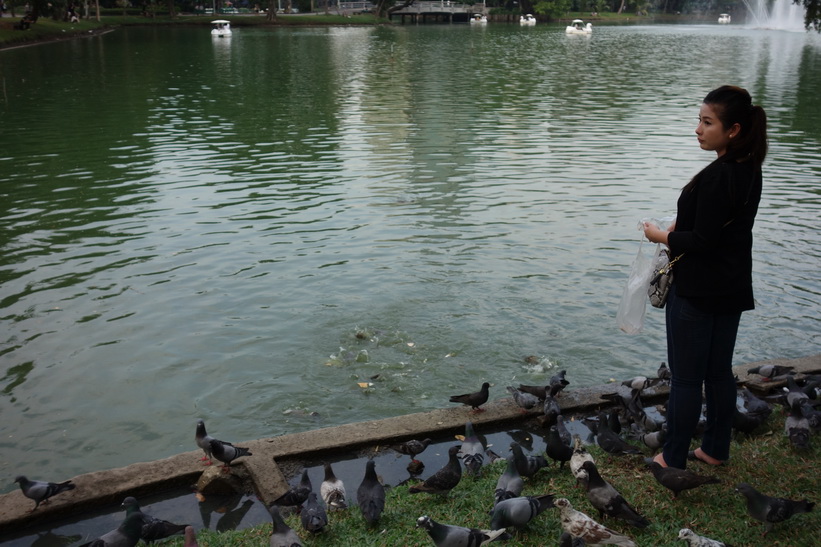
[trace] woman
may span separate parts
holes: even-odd
[[[695,176],[683,189],[678,200],[676,220],[667,232],[648,222],[643,227],[649,241],[668,245],[672,257],[680,257],[674,267],[674,280],[666,305],[668,359],[672,377],[667,419],[668,435],[662,452],[654,458],[660,465],[685,469],[687,457],[718,466],[728,459],[733,417],[736,405],[736,386],[732,370],[732,359],[741,312],[754,308],[752,285],[752,230],[762,190],[761,166],[767,151],[766,114],[760,106],[753,105],[747,90],[733,86],[723,86],[710,92],[701,105],[696,133],[701,149],[716,152],[716,159]],[[689,453],[689,447],[700,418],[702,405],[702,385],[706,402],[706,426],[700,447]]]

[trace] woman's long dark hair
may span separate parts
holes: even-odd
[[[747,90],[736,86],[724,85],[708,93],[702,102],[712,107],[726,131],[735,124],[739,124],[740,132],[729,142],[726,152],[712,163],[735,161],[740,162],[752,161],[759,167],[766,157],[768,146],[766,123],[766,114],[762,107],[752,104],[752,99]],[[684,190],[691,190],[699,177],[700,173],[685,186]]]

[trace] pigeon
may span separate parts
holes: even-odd
[[[311,492],[308,497],[300,514],[301,522],[304,529],[313,534],[321,532],[328,523],[328,518],[324,507],[319,503],[316,492]]]
[[[312,486],[307,469],[304,469],[299,482],[297,485],[292,487],[273,502],[274,505],[281,506],[300,506],[307,500],[309,495],[312,491]]]
[[[301,540],[294,530],[286,524],[276,505],[273,505],[267,508],[272,518],[273,527],[269,543],[270,547],[302,547]]]
[[[748,388],[745,387],[738,391],[743,401],[743,405],[749,415],[756,415],[765,414],[768,416],[772,411],[772,406],[766,401],[761,399],[752,393]]]
[[[164,539],[177,534],[184,533],[187,524],[176,524],[155,517],[142,512],[138,502],[134,497],[129,496],[125,498],[122,503],[122,507],[126,512],[126,517],[134,514],[138,514],[142,516],[142,525],[140,538],[147,543],[151,543],[158,540]]]
[[[484,455],[485,447],[475,432],[471,421],[467,421],[465,428],[465,436],[461,446],[462,459],[467,470],[474,475],[477,475],[480,471],[484,462]]]
[[[763,376],[765,381],[771,380],[775,377],[791,373],[795,367],[789,366],[785,366],[773,364],[766,364],[750,368],[747,371],[748,374],[757,374]]]
[[[81,545],[78,547],[133,547],[140,541],[140,537],[143,521],[143,515],[138,513],[134,513],[125,517],[123,521],[117,528],[106,533],[92,541]]]
[[[21,474],[15,478],[14,482],[18,483],[24,496],[35,501],[35,507],[28,512],[31,512],[37,509],[41,503],[46,504],[49,498],[66,491],[73,490],[75,486],[70,479],[60,483],[56,483],[37,480],[31,480]]]
[[[808,449],[810,446],[810,425],[809,421],[801,412],[800,408],[797,410],[791,410],[785,421],[784,430],[785,434],[789,439],[792,446],[798,449]]]
[[[816,504],[805,499],[798,501],[785,498],[773,497],[763,494],[747,483],[741,483],[736,486],[736,491],[740,492],[746,499],[748,514],[755,519],[760,521],[766,525],[764,535],[770,531],[774,524],[786,520],[796,514],[810,512]]]
[[[525,412],[533,408],[539,403],[539,398],[535,395],[518,389],[512,386],[507,386],[507,391],[511,394],[516,405],[520,407],[524,413]]]
[[[551,459],[560,463],[560,469],[563,468],[565,462],[569,462],[572,457],[573,453],[573,448],[568,444],[566,444],[559,434],[558,427],[555,425],[551,425],[546,442],[545,454]]]
[[[547,509],[553,507],[554,494],[546,494],[537,496],[516,497],[500,501],[491,511],[490,529],[495,530],[504,529],[511,526],[520,529],[524,528],[532,520]]]
[[[431,438],[426,438],[422,440],[413,439],[391,447],[396,451],[410,456],[412,461],[416,461],[416,456],[422,453],[432,442]]]
[[[385,503],[385,493],[384,486],[380,483],[375,470],[375,460],[367,460],[365,475],[357,490],[357,502],[360,509],[367,524],[371,526],[375,525],[378,521],[384,509]]]
[[[583,539],[577,537],[573,537],[570,533],[566,532],[562,532],[559,541],[559,547],[585,547],[586,543]]]
[[[425,529],[437,547],[477,547],[490,542],[505,534],[505,529],[490,531],[438,523],[428,516],[424,515],[417,519],[416,527]]]
[[[196,533],[193,527],[189,525],[185,527],[184,534],[184,542],[183,547],[199,547],[196,536]]]
[[[221,441],[213,438],[210,442],[211,449],[213,457],[214,457],[223,463],[222,468],[224,472],[229,472],[231,463],[238,458],[246,456],[251,456],[252,454],[247,448],[237,447],[229,443]]]
[[[623,520],[638,528],[646,528],[650,523],[647,519],[636,511],[611,484],[601,477],[596,466],[593,462],[587,461],[582,465],[588,476],[587,485],[587,497],[590,502],[599,512],[600,518],[605,515]]]
[[[634,390],[640,391],[650,386],[652,380],[645,376],[640,375],[621,382],[621,385],[626,386]]]
[[[584,540],[585,544],[596,545],[603,545],[607,544],[625,547],[636,547],[635,543],[627,536],[618,533],[597,522],[586,514],[574,509],[567,498],[559,498],[554,501],[554,505],[560,509],[560,522],[563,530],[572,536]]]
[[[558,421],[558,416],[562,414],[561,408],[553,395],[547,395],[544,401],[543,408],[542,426],[548,427]]]
[[[198,447],[199,447],[204,451],[205,455],[199,460],[204,462],[204,465],[212,465],[212,456],[211,441],[215,439],[207,433],[203,419],[198,419],[197,422],[195,436],[195,441]]]
[[[571,435],[565,424],[563,416],[560,414],[557,415],[556,426],[561,439],[566,444],[572,446],[573,443]]]
[[[482,384],[481,390],[477,392],[451,396],[449,400],[451,402],[460,403],[464,405],[472,407],[472,411],[476,412],[484,410],[479,407],[485,403],[486,403],[489,397],[489,390],[490,384],[486,382]]]
[[[449,458],[447,463],[422,483],[409,487],[409,493],[413,494],[421,492],[425,492],[445,496],[460,482],[462,473],[461,465],[458,456],[460,449],[460,445],[454,445],[449,448]]]
[[[755,414],[751,414],[748,412],[743,412],[736,408],[734,412],[732,423],[732,428],[743,433],[750,434],[766,421],[769,416],[771,411],[766,413]]]
[[[688,528],[681,528],[678,534],[678,539],[681,540],[686,541],[690,547],[729,547],[723,542],[702,536],[697,534]]]
[[[648,465],[657,482],[673,492],[673,498],[677,497],[679,493],[685,490],[692,489],[708,484],[717,484],[721,482],[717,477],[713,476],[700,475],[690,471],[671,467],[663,467],[657,462],[651,461]]]
[[[577,484],[582,481],[587,481],[587,473],[583,468],[583,464],[587,461],[595,463],[594,458],[586,449],[582,443],[579,435],[574,435],[574,446],[573,453],[570,460],[570,466],[571,472],[577,480]]]
[[[549,466],[547,461],[542,455],[525,455],[519,443],[514,442],[509,446],[513,454],[513,459],[519,473],[523,477],[533,477],[541,468]]]
[[[613,455],[642,454],[641,450],[637,447],[629,443],[620,437],[611,429],[604,413],[599,414],[599,425],[596,437],[597,444],[605,451]]]
[[[809,427],[814,431],[818,431],[821,430],[821,411],[815,409],[814,407],[807,403],[800,405],[800,410],[802,415],[807,419]]]
[[[326,505],[328,510],[332,512],[345,509],[347,508],[346,492],[343,481],[337,478],[334,473],[331,464],[327,462],[324,465],[324,479],[320,486],[320,494],[323,501]]]
[[[647,447],[654,451],[660,449],[664,444],[666,440],[666,436],[667,432],[665,427],[661,429],[650,433],[644,433],[639,435],[639,440]]]
[[[565,379],[566,374],[566,370],[562,370],[554,375],[549,379],[549,395],[554,396],[558,395],[570,382]]]
[[[550,385],[539,386],[537,385],[528,385],[520,384],[517,389],[521,392],[527,393],[532,395],[536,397],[540,400],[544,400],[546,396],[550,391]]]
[[[671,371],[667,365],[666,362],[662,362],[659,367],[657,371],[657,377],[660,381],[665,382],[669,382],[672,377]]]
[[[512,455],[507,458],[507,467],[497,481],[496,487],[494,495],[495,504],[502,500],[517,497],[521,494],[524,485],[521,477],[516,467],[513,456]]]

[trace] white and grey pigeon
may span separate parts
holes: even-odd
[[[94,540],[81,545],[78,547],[133,547],[140,541],[140,537],[143,521],[142,515],[138,513],[134,513],[125,517],[123,521],[117,528],[106,533]]]
[[[636,376],[622,382],[621,381],[621,385],[629,387],[634,390],[638,390],[640,391],[650,386],[651,384],[651,380],[645,376],[641,375],[640,376]]]
[[[24,496],[35,501],[35,507],[28,512],[36,510],[41,503],[46,504],[49,498],[65,491],[73,490],[75,487],[71,480],[58,483],[36,480],[31,480],[22,474],[16,477],[14,482],[18,483]]]
[[[523,480],[518,471],[512,455],[507,458],[506,468],[497,481],[494,497],[494,505],[503,500],[518,497],[522,492],[524,485]]]
[[[583,539],[588,545],[615,545],[623,547],[637,547],[634,541],[630,538],[606,527],[580,511],[575,510],[567,498],[559,498],[554,501],[554,505],[560,509],[560,522],[563,530],[575,537]]]
[[[320,486],[320,494],[323,501],[326,505],[328,511],[332,512],[342,510],[347,508],[346,490],[343,481],[336,477],[330,463],[326,462],[324,465],[324,479]]]
[[[272,532],[269,543],[269,547],[302,547],[301,540],[294,530],[286,524],[276,505],[273,505],[267,508],[272,518],[273,526]]]
[[[810,446],[810,422],[799,409],[791,409],[785,420],[784,430],[785,434],[789,439],[793,447],[800,449],[808,449]]]
[[[315,534],[323,531],[328,522],[328,518],[325,509],[320,503],[315,492],[311,492],[308,497],[300,513],[301,521],[303,528],[309,532]]]
[[[477,547],[488,543],[495,540],[506,533],[504,529],[492,531],[438,523],[428,516],[422,516],[417,519],[416,527],[425,529],[437,547]]]
[[[584,462],[589,461],[595,463],[593,456],[589,453],[582,443],[580,436],[578,434],[574,436],[574,450],[569,463],[571,472],[575,477],[578,484],[587,480],[587,473],[583,468]]]
[[[483,465],[484,461],[485,448],[475,431],[471,421],[467,421],[465,427],[465,434],[460,451],[462,455],[462,460],[467,470],[474,475],[478,475]]]
[[[503,529],[512,526],[518,529],[524,528],[537,516],[549,508],[553,507],[554,494],[545,494],[538,496],[525,496],[507,499],[501,501],[495,505],[491,512],[490,528],[494,530]]]
[[[524,412],[533,408],[539,403],[539,398],[534,394],[522,391],[512,386],[507,386],[506,389],[511,394],[516,405],[520,407]]]
[[[198,447],[199,447],[204,451],[205,455],[199,460],[204,462],[204,465],[212,465],[212,455],[211,442],[214,438],[207,433],[203,419],[198,419],[197,422],[195,436],[195,441]]]
[[[681,528],[678,534],[678,539],[687,542],[690,547],[730,547],[726,543],[703,536],[697,534],[688,528]]]
[[[764,377],[765,381],[770,380],[778,376],[791,373],[795,367],[772,364],[766,364],[750,368],[747,371],[748,374],[757,374]]]
[[[230,464],[235,460],[241,457],[253,455],[248,448],[235,446],[232,444],[215,439],[210,440],[211,451],[214,457],[223,463],[222,469],[225,473],[230,471]]]

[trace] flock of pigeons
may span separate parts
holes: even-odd
[[[504,470],[496,485],[488,530],[441,523],[426,515],[418,518],[415,525],[426,531],[437,547],[471,547],[510,538],[508,529],[522,529],[548,509],[557,508],[562,531],[560,546],[604,545],[635,546],[632,537],[609,528],[571,505],[570,500],[550,494],[522,495],[525,482],[554,460],[562,470],[566,462],[577,483],[584,487],[591,506],[597,511],[599,520],[607,516],[639,529],[650,526],[649,520],[638,511],[604,477],[578,435],[571,435],[562,417],[557,398],[568,383],[563,370],[543,386],[506,387],[516,404],[525,411],[541,405],[544,412],[539,421],[549,429],[544,454],[526,454],[520,443],[512,442]],[[602,412],[588,424],[600,448],[613,456],[644,455],[643,447],[656,451],[664,444],[665,424],[648,414],[641,400],[642,391],[670,380],[669,370],[663,362],[654,379],[640,376],[622,382],[615,393],[603,396],[616,404],[613,412]],[[299,482],[268,507],[273,522],[270,547],[293,547],[303,545],[299,536],[285,521],[281,512],[284,506],[297,509],[303,529],[312,534],[322,532],[329,523],[328,513],[349,508],[345,484],[335,475],[330,463],[326,463],[318,497],[305,469]],[[774,403],[783,405],[787,414],[784,430],[794,448],[808,448],[811,434],[821,429],[821,412],[814,407],[821,401],[821,376],[806,376],[796,381],[789,366],[765,365],[749,370],[766,378],[785,377],[787,385],[784,395]],[[408,487],[409,494],[425,493],[446,496],[460,483],[463,473],[478,475],[486,462],[502,458],[485,446],[469,420],[460,444],[449,447],[447,463],[427,478]],[[125,518],[117,528],[80,547],[132,547],[142,540],[149,543],[177,534],[185,534],[185,547],[198,545],[192,526],[168,522],[142,512],[135,497],[124,499]],[[735,487],[746,499],[748,514],[765,525],[764,535],[778,522],[813,509],[814,502],[776,497],[762,493],[746,482]],[[386,492],[376,473],[375,460],[368,460],[355,499],[366,525],[375,527],[384,511]],[[717,477],[660,465],[648,457],[645,461],[656,481],[677,496],[684,491],[721,482]],[[195,442],[203,451],[206,465],[216,458],[228,473],[233,460],[252,455],[249,450],[214,438],[206,432],[204,420],[197,420]],[[737,409],[733,428],[749,434],[772,414],[774,406],[743,387],[739,392],[745,410]],[[34,510],[50,498],[75,487],[70,480],[59,484],[16,477],[25,496],[35,501]],[[420,472],[424,467],[417,458],[432,442],[431,438],[401,443],[391,448],[410,457],[409,472]],[[489,383],[484,383],[479,391],[450,397],[451,402],[463,404],[478,413],[489,398]],[[700,535],[683,527],[677,537],[692,547],[718,547],[726,544]]]

